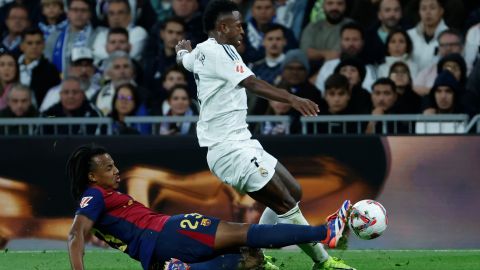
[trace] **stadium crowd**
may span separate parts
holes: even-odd
[[[480,54],[480,2],[475,0],[235,0],[243,10],[245,36],[238,52],[259,78],[302,97],[308,98],[320,105],[321,115],[447,114],[464,113],[474,116],[480,112],[480,61],[476,61]],[[156,132],[148,125],[127,126],[124,122],[126,116],[161,115],[166,116],[186,116],[199,114],[194,76],[176,65],[175,45],[182,39],[190,39],[193,46],[208,39],[202,28],[202,11],[209,0],[2,0],[0,6],[0,117],[111,117],[114,121],[114,132],[118,134],[190,134],[195,132],[194,123],[162,123]],[[262,99],[249,95],[249,115],[289,115],[298,120],[299,115],[287,104]],[[284,123],[265,123],[258,132],[264,134],[281,134],[287,131]],[[372,122],[365,126],[365,132],[372,133],[376,124]],[[293,121],[290,133],[299,132]],[[77,132],[94,133],[88,128]]]

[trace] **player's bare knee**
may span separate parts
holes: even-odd
[[[293,197],[289,196],[284,196],[286,197],[283,197],[281,202],[277,205],[276,209],[271,209],[273,210],[278,214],[284,214],[286,213],[296,206],[297,202]]]

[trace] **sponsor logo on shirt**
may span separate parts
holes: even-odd
[[[239,64],[237,64],[236,67],[235,71],[238,73],[242,73],[240,74],[244,73],[244,70],[243,65]]]
[[[87,197],[83,197],[81,200],[80,204],[80,208],[84,208],[89,205],[88,202],[94,197],[90,196],[85,196]]]

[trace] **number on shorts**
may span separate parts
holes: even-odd
[[[193,223],[188,219],[183,219],[180,223],[180,227],[185,229],[186,228],[188,227],[189,229],[194,230],[198,228],[199,223],[200,222],[196,221]],[[200,214],[196,213],[192,213],[190,214],[185,214],[184,217],[186,218],[190,217],[194,217],[196,219],[201,219],[203,216]]]
[[[192,224],[190,220],[186,219],[185,219],[180,222],[180,227],[186,229],[187,227],[187,225],[189,229],[194,230],[198,228],[198,226],[199,222],[197,221],[196,220],[194,224]]]

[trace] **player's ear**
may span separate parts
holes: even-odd
[[[88,175],[89,182],[96,182],[95,177],[92,172],[89,172]]]

